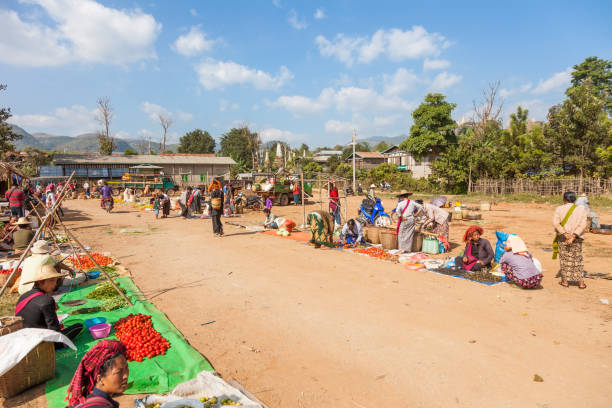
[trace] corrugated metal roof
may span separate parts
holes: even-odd
[[[101,156],[103,155],[78,155],[62,154],[60,155],[55,155],[54,162],[56,165],[79,164],[126,164],[130,165],[149,164],[159,165],[168,164],[182,164],[186,165],[193,164],[230,165],[236,164],[234,160],[229,157],[220,157],[208,155],[182,154],[144,155],[131,155],[127,156],[121,155]]]
[[[336,155],[341,155],[342,153],[342,151],[328,150],[324,150],[314,154],[314,156],[329,155],[331,156]]]
[[[367,158],[371,158],[382,159],[386,157],[382,154],[383,153],[378,152],[357,152],[355,153],[356,157]],[[352,154],[348,157],[351,158],[352,158]]]

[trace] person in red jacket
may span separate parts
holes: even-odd
[[[300,183],[296,181],[294,184],[293,191],[293,199],[295,204],[298,205],[300,204],[301,200],[301,189],[299,184]]]

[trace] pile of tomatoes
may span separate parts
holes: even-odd
[[[73,257],[69,257],[68,260],[72,261],[75,266],[78,266],[84,269],[88,269],[96,267],[96,266],[87,255],[81,254],[77,255],[78,259],[75,260]],[[98,253],[91,253],[92,258],[101,266],[111,265],[114,262],[112,258],[103,255]]]
[[[0,274],[11,274],[13,272],[13,268],[9,269],[0,269]],[[20,267],[18,270],[18,273],[21,273],[22,269]]]
[[[151,316],[140,314],[131,314],[118,320],[114,325],[115,331],[115,336],[127,347],[127,356],[128,360],[142,362],[144,358],[152,358],[158,355],[165,355],[166,351],[170,348],[170,343],[157,331],[153,327]]]
[[[368,248],[362,248],[354,249],[353,252],[361,254],[369,255],[368,256],[380,259],[387,259],[392,257],[392,255],[384,251],[383,249],[375,247],[372,247]]]

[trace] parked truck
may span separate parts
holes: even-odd
[[[285,178],[269,177],[265,182],[253,184],[253,191],[265,199],[269,196],[273,196],[273,201],[275,205],[286,206],[293,200],[293,193],[292,189],[293,183],[300,183],[301,188],[301,180],[295,180],[292,181]],[[304,188],[305,198],[312,195],[312,186],[310,182],[304,182]]]

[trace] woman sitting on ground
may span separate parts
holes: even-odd
[[[69,407],[74,408],[118,408],[119,404],[112,399],[112,395],[121,394],[126,390],[128,384],[129,370],[126,357],[126,348],[124,344],[115,340],[103,340],[91,348],[82,358],[76,370],[68,390]]]
[[[515,235],[510,235],[505,246],[506,251],[500,259],[502,270],[508,279],[513,282],[518,286],[525,289],[539,287],[542,279],[542,275],[536,267],[532,256],[528,251],[524,241],[519,237]]]
[[[57,286],[58,279],[66,275],[58,273],[54,267],[50,265],[44,265],[40,267],[31,280],[23,282],[23,284],[34,283],[34,287],[30,290],[26,292],[19,298],[15,312],[15,316],[19,316],[23,318],[23,328],[36,328],[54,330],[63,334],[72,340],[78,336],[83,330],[83,325],[78,323],[66,328],[63,327],[58,320],[56,303],[54,299],[50,294],[54,292]],[[61,343],[56,344],[61,348]]]
[[[466,245],[463,257],[456,257],[455,262],[456,266],[461,269],[471,271],[479,271],[484,268],[490,268],[494,255],[493,249],[489,241],[481,237],[484,231],[480,226],[474,225],[468,228],[463,236],[463,240],[466,244]]]

